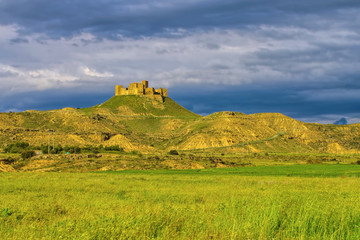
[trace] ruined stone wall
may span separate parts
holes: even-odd
[[[164,97],[168,97],[168,89],[163,89],[163,95]]]
[[[140,83],[130,83],[128,88],[123,88],[123,86],[118,84],[115,88],[115,96],[122,95],[141,95],[149,97],[163,102],[164,98],[168,96],[168,92],[167,89],[159,88],[160,89],[149,88],[149,86],[148,81],[144,80]]]
[[[155,93],[155,92],[154,88],[146,88],[145,91],[145,95],[154,95]]]
[[[122,94],[123,86],[121,85],[116,85],[115,90],[115,95],[117,96],[118,95],[122,95],[121,92]]]
[[[145,89],[149,87],[148,82],[149,81],[143,80],[142,82],[142,86],[143,85]]]

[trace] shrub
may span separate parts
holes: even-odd
[[[41,145],[41,150],[43,154],[47,154],[48,152],[48,145]]]
[[[34,156],[35,156],[35,152],[32,150],[26,150],[28,151],[23,151],[21,154],[21,158],[22,156],[23,160],[28,159]]]
[[[61,145],[57,145],[53,150],[55,154],[60,154],[63,150],[63,149]]]
[[[4,217],[11,216],[13,214],[12,210],[8,208],[3,208],[5,209],[0,210],[0,217]]]
[[[17,142],[19,143],[15,143],[11,144],[4,148],[4,151],[8,153],[20,153],[25,150],[29,148],[29,144],[24,142]]]
[[[62,149],[66,152],[73,153],[81,153],[81,148],[77,146],[67,146]]]
[[[1,162],[5,164],[11,164],[15,162],[16,160],[14,158],[10,157],[4,159],[0,159],[0,163]]]
[[[101,149],[102,151],[103,147],[100,145],[99,147],[95,146],[88,145],[82,148],[83,151],[92,153],[96,154],[100,152]]]
[[[127,196],[127,192],[123,190],[120,190],[117,194],[117,198],[120,199],[126,199],[127,198],[126,194]]]
[[[117,145],[113,145],[115,146],[106,146],[104,149],[107,151],[118,151],[122,152],[123,150],[123,148],[121,148]]]
[[[54,154],[58,154],[62,153],[63,149],[63,148],[60,144],[54,147],[49,145],[41,145],[40,150],[41,150],[43,154],[47,154],[49,153]],[[49,151],[50,149],[50,153]]]
[[[132,155],[138,155],[140,157],[144,156],[142,154],[142,153],[136,150],[134,150],[129,153]]]
[[[178,151],[176,150],[170,150],[169,153],[171,155],[179,155]]]

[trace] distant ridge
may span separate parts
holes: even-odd
[[[343,117],[344,118],[341,118],[333,123],[333,124],[338,125],[347,125],[348,124],[348,120],[347,119]]]

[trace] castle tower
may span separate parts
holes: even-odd
[[[143,79],[142,84],[144,87],[144,89],[148,88],[148,81],[144,80]]]
[[[115,88],[115,96],[120,95],[121,95],[122,90],[123,86],[121,85],[116,85]]]
[[[163,89],[163,95],[164,97],[168,97],[168,89]]]

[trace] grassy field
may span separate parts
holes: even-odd
[[[175,170],[128,171],[93,173],[0,173],[0,239],[190,239],[360,239],[360,178],[360,165],[337,165],[305,165],[250,167],[231,169]]]
[[[139,152],[105,151],[103,148],[100,153],[94,154],[88,151],[80,154],[44,154],[35,156],[29,159],[23,160],[20,153],[0,153],[0,171],[10,171],[27,172],[31,171],[54,172],[82,172],[105,171],[167,169],[201,169],[220,168],[233,169],[239,167],[281,165],[286,170],[286,165],[296,165],[303,164],[319,166],[324,165],[348,165],[348,168],[352,168],[354,164],[360,164],[360,154],[316,154],[274,153],[233,153],[227,154],[219,153],[215,154],[205,153],[198,151],[179,151],[179,155],[172,155],[168,153],[150,154],[143,154]],[[235,170],[243,175],[247,175],[245,171],[252,171],[251,168],[242,168]],[[305,173],[300,168],[299,172],[291,173],[287,173],[293,176],[298,176]],[[329,166],[314,172],[325,172],[333,167]],[[281,167],[277,167],[273,174],[280,171]],[[267,171],[274,171],[270,168],[263,168]],[[334,174],[343,174],[337,170]]]

